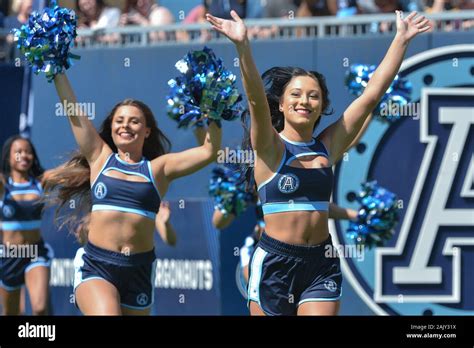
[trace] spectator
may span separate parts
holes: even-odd
[[[358,4],[356,0],[337,0],[337,17],[345,17],[352,16],[361,12],[359,9]]]
[[[183,21],[184,24],[201,23],[199,24],[207,23],[205,19],[205,14],[207,13],[224,18],[230,19],[230,11],[235,10],[241,18],[245,18],[250,1],[254,4],[263,0],[203,0],[202,4],[197,6],[192,9]],[[200,42],[208,42],[211,38],[211,31],[206,29],[200,30]],[[183,30],[176,33],[179,41],[189,41],[190,39],[189,34]],[[254,12],[257,9],[253,8]]]
[[[293,19],[296,15],[297,7],[292,0],[247,0],[247,17],[252,18],[260,17],[269,18],[276,18]],[[273,25],[270,27],[248,27],[248,34],[250,38],[267,38],[276,36],[276,35],[280,29],[277,25]]]
[[[377,12],[382,13],[393,13],[398,10],[402,11],[403,9],[400,1],[398,0],[375,0],[375,4],[377,9]]]
[[[333,0],[337,2],[337,17],[342,18],[353,16],[358,14],[363,13],[361,8],[357,0]],[[345,27],[340,28],[336,27],[333,29],[341,35],[351,35],[358,32],[360,30],[364,31],[364,29],[359,29],[359,25],[348,25]]]
[[[376,11],[379,13],[393,14],[394,12],[398,10],[410,13],[414,11],[424,11],[424,3],[420,0],[375,0],[374,3],[375,3]],[[371,31],[375,32],[379,31],[384,32],[390,32],[395,31],[395,22],[381,22],[377,27],[377,23],[373,23],[372,26]]]
[[[474,2],[471,0],[459,0],[457,1],[458,3],[459,9],[464,10],[474,10]]]
[[[309,16],[309,12],[313,16],[332,16],[336,15],[339,17],[345,17],[349,16],[354,15],[360,12],[358,6],[358,0],[308,0],[304,1],[293,1],[297,4],[300,3],[299,8],[301,15],[299,16]]]
[[[455,10],[470,9],[474,9],[474,1],[464,0],[427,0],[426,5],[427,12],[435,13],[439,12]]]
[[[230,12],[231,10],[235,10],[242,19],[247,18],[246,14],[248,0],[204,0],[204,5],[209,13],[214,16],[226,19],[231,19]]]
[[[76,4],[78,19],[78,29],[88,28],[93,29],[100,29],[105,28],[114,27],[118,26],[120,17],[120,9],[113,7],[106,7],[103,0],[76,0]]]
[[[474,2],[467,0],[431,0],[426,3],[426,12],[436,13],[446,11],[468,10],[474,9]],[[454,29],[460,29],[458,28],[469,29],[474,27],[474,19],[462,20],[464,21],[457,20],[446,23],[442,26],[439,22],[436,25],[438,29],[442,29],[446,31],[450,31]]]
[[[191,10],[188,15],[184,18],[183,23],[185,24],[204,23],[206,10],[205,5],[201,4],[200,4],[191,9]]]
[[[14,0],[12,4],[12,8],[14,15],[11,15],[5,18],[4,23],[4,28],[10,30],[14,28],[19,28],[28,21],[29,16],[32,11],[33,0]]]
[[[159,4],[152,0],[127,0],[126,2],[125,9],[120,19],[120,24],[123,25],[159,26],[173,24],[175,21],[173,14],[164,6],[159,6]],[[165,32],[152,32],[150,35],[150,40],[155,41],[166,40],[167,36]]]
[[[120,17],[120,9],[113,7],[107,7],[103,0],[76,0],[77,18],[78,16],[77,29],[90,29],[97,30],[116,27],[118,26]],[[114,43],[119,41],[120,37],[118,34],[108,34],[106,35],[100,35],[94,39],[103,43]],[[78,36],[75,42],[79,45],[86,39],[82,36]]]
[[[284,4],[286,3],[290,5],[294,12],[296,11],[296,7],[292,4],[292,0],[209,0],[204,0],[203,5],[195,10],[200,11],[199,22],[201,23],[205,22],[204,16],[206,12],[218,17],[223,18],[230,19],[230,11],[235,10],[241,18],[252,19],[267,17],[284,17],[288,16],[288,12],[285,12]],[[276,25],[270,28],[250,27],[248,33],[249,38],[261,37],[265,38],[273,35],[277,30]],[[269,15],[267,9],[271,7],[274,9],[275,5],[283,9],[274,15]],[[210,33],[206,33],[202,36],[207,40],[210,39]]]
[[[300,17],[323,16],[332,16],[336,15],[337,11],[337,2],[332,0],[297,0],[294,2],[298,5],[297,16]]]
[[[294,6],[291,0],[275,0],[271,1],[267,0],[247,0],[246,14],[247,18],[264,18],[262,17],[270,18],[279,17],[288,18],[290,13],[287,5]],[[255,26],[249,26],[247,34],[250,39],[255,38],[261,38],[266,39],[274,36],[278,31],[278,25],[273,25],[269,27]],[[278,9],[275,13],[269,13],[268,9],[271,7],[273,10]],[[292,16],[294,17],[296,9],[294,7]]]
[[[207,11],[205,4],[205,0],[202,4],[198,5],[191,9],[187,16],[183,19],[183,24],[201,24],[205,23],[205,15]],[[184,30],[180,31],[177,31],[176,36],[177,34],[177,40],[180,41],[188,42],[190,39],[189,33]],[[200,37],[202,42],[208,41],[210,38],[210,33],[207,29],[200,30]]]
[[[375,8],[376,12],[381,13],[392,13],[397,10],[408,12],[417,11],[424,11],[424,3],[420,0],[375,0]]]
[[[267,0],[203,0],[202,4],[197,6],[192,9],[182,22],[187,24],[194,23],[205,23],[205,14],[207,13],[224,18],[230,18],[230,12],[233,8],[242,18],[245,18],[248,10],[255,16],[251,18],[257,18],[261,13],[259,3],[269,1]]]
[[[471,0],[457,0],[459,1],[455,1],[459,10],[474,10],[474,2]],[[465,30],[469,30],[473,28],[474,28],[474,19],[470,18],[472,19],[463,20],[461,24],[461,27]]]
[[[4,18],[4,29],[8,32],[15,28],[20,28],[23,24],[27,23],[29,16],[32,11],[33,0],[15,0],[12,4],[13,15]],[[20,57],[20,52],[13,43],[14,42],[14,38],[13,34],[8,33],[6,37],[6,44],[2,44],[5,47],[3,55],[4,55],[3,59],[12,60],[16,57]]]
[[[358,6],[362,13],[367,14],[375,13],[377,12],[377,8],[374,2],[374,0],[357,0]]]
[[[246,18],[261,18],[265,17],[264,11],[265,7],[270,2],[267,0],[247,0],[246,3],[246,8],[245,10]]]
[[[403,11],[402,5],[400,0],[375,0],[375,4],[378,12],[381,13],[388,13],[392,14],[396,11]],[[372,32],[391,32],[395,30],[396,26],[395,22],[381,22],[378,24],[373,22],[371,29]]]
[[[337,0],[294,0],[295,5],[298,6],[297,13],[296,12],[297,17],[303,17],[326,16],[335,16],[337,13]],[[307,27],[296,28],[296,37],[307,36],[312,36],[311,32],[309,31]],[[330,34],[331,30],[328,26],[326,29],[326,33]]]
[[[298,9],[293,0],[264,0],[263,7],[263,17],[268,18],[281,18],[283,17],[290,18],[295,16]]]
[[[403,11],[410,12],[410,13],[414,11],[420,12],[424,12],[425,11],[425,7],[424,0],[400,0],[400,3],[402,7]]]
[[[247,0],[247,16],[251,18],[263,17],[268,18],[276,18],[293,19],[296,15],[297,8],[294,4],[292,0]],[[250,38],[266,38],[275,37],[281,29],[275,24],[268,27],[248,27],[248,34]]]
[[[230,18],[230,10],[233,9],[242,17],[249,19],[258,18],[275,18],[282,17],[287,18],[293,14],[294,17],[297,9],[292,0],[211,0],[203,0],[203,4],[199,5],[192,9],[188,15],[182,22],[186,24],[195,23],[206,23],[205,18],[205,13],[209,12],[211,14],[226,18]],[[277,26],[273,26],[269,28],[250,27],[248,32],[249,38],[266,38],[274,35],[278,30]],[[201,30],[201,41],[208,41],[211,37],[210,31],[206,30]],[[178,34],[182,41],[189,41],[189,34],[182,32]]]
[[[450,1],[442,0],[430,0],[426,1],[426,11],[430,13],[438,13],[440,12],[452,10],[453,8]]]
[[[230,11],[234,10],[243,18],[250,18],[246,16],[247,12],[251,13],[253,18],[259,18],[263,15],[261,3],[265,3],[273,0],[203,0],[202,4],[194,7],[189,13],[183,21],[183,23],[189,24],[194,23],[206,23],[205,14],[208,13],[221,18],[230,18]]]

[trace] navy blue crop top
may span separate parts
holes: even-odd
[[[321,156],[328,157],[328,152],[323,143],[315,138],[309,143],[290,141],[280,134],[286,149],[276,172],[267,180],[258,186],[258,192],[264,215],[282,212],[297,211],[328,211],[333,183],[333,172],[331,167],[315,168],[299,168],[290,166],[291,162],[299,157],[306,156]]]
[[[40,200],[43,194],[43,192],[40,182],[33,178],[30,178],[30,181],[26,183],[15,183],[10,176],[5,185],[3,198],[0,203],[1,211],[2,228],[4,231],[21,230],[28,230],[39,229],[41,225],[41,219],[42,209],[44,205]],[[38,196],[38,199],[28,200],[16,200],[14,196],[28,194],[34,194]]]
[[[150,162],[144,158],[139,163],[128,163],[122,160],[117,153],[111,153],[99,174],[91,186],[92,202],[92,211],[108,210],[126,212],[141,215],[153,220],[159,210],[161,200],[160,195],[153,176]],[[147,180],[143,182],[128,181],[104,175],[111,170],[120,172],[129,175],[139,176]]]

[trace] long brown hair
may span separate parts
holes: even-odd
[[[76,10],[78,21],[78,25],[83,25],[89,27],[93,21],[97,21],[100,17],[101,14],[103,10],[106,6],[103,0],[95,0],[96,4],[96,10],[93,16],[94,17],[90,17],[85,14],[81,9],[79,5],[79,0],[76,0]]]
[[[66,226],[71,231],[77,231],[77,226],[85,223],[91,210],[90,179],[90,167],[84,155],[79,152],[75,152],[69,161],[50,171],[45,186],[45,201],[51,205],[57,205],[55,217],[57,221],[60,219],[60,211],[63,209],[69,209],[68,213],[61,222],[60,227]],[[113,141],[111,126],[113,118],[118,108],[122,106],[134,106],[141,110],[146,120],[146,127],[150,128],[150,134],[145,140],[143,147],[143,156],[150,161],[168,152],[171,146],[169,139],[164,135],[158,127],[152,112],[148,106],[140,101],[132,99],[127,99],[117,104],[116,104],[100,127],[99,134],[103,141],[110,147],[113,152],[117,153],[117,148]]]

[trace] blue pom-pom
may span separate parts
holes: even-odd
[[[357,200],[361,205],[358,214],[357,221],[351,221],[348,229],[346,233],[347,237],[358,245],[362,245],[369,248],[376,246],[382,246],[393,236],[396,225],[399,219],[397,201],[397,196],[393,193],[379,186],[376,181],[373,181],[362,184],[362,189],[359,193]]]
[[[408,80],[396,75],[393,81],[380,101],[373,111],[373,115],[379,120],[392,123],[398,120],[402,116],[400,111],[411,101],[412,85]],[[362,94],[377,67],[373,65],[353,64],[346,73],[345,84],[351,94],[358,96]]]
[[[236,86],[236,76],[224,67],[221,59],[217,59],[212,50],[206,47],[201,51],[193,51],[189,53],[181,60],[176,63],[176,68],[180,71],[181,75],[169,81],[170,92],[167,98],[167,114],[178,123],[178,128],[186,128],[191,125],[202,126],[204,121],[215,121],[219,126],[221,120],[233,120],[239,117],[243,110],[240,104],[242,97]]]
[[[375,70],[375,66],[371,66],[360,64],[353,64],[350,68],[346,73],[345,84],[351,94],[358,96],[362,94],[370,78]]]
[[[50,8],[45,8],[41,13],[37,12],[33,12],[30,16],[27,24],[22,25],[21,29],[13,29],[14,38],[18,47],[27,61],[32,67],[34,73],[44,72],[49,82],[51,82],[56,74],[61,73],[72,65],[71,59],[77,59],[80,57],[69,53],[70,48],[74,46],[74,40],[77,35],[76,30],[76,17],[74,11],[57,6],[56,1],[52,1]]]
[[[247,209],[248,204],[254,201],[254,195],[246,190],[246,186],[245,179],[239,169],[238,165],[226,164],[224,165],[219,165],[213,169],[209,185],[209,193],[212,198],[213,196],[215,208],[220,210],[225,215],[231,213],[237,216]]]

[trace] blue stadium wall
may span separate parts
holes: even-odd
[[[207,186],[212,165],[199,172],[178,180],[172,184],[165,198],[171,202],[172,215],[171,220],[178,233],[178,245],[174,248],[165,245],[156,237],[156,252],[159,262],[155,284],[155,304],[152,314],[167,315],[246,315],[247,311],[244,298],[238,288],[236,270],[239,259],[238,250],[246,236],[252,231],[255,219],[253,209],[249,209],[226,230],[218,231],[211,224],[213,208],[207,193]],[[175,63],[190,50],[202,49],[202,45],[169,45],[165,46],[123,49],[74,50],[82,57],[68,73],[79,102],[95,103],[95,126],[99,125],[113,105],[125,98],[141,99],[152,108],[159,126],[172,141],[172,151],[179,151],[197,145],[191,131],[177,130],[175,123],[168,119],[165,109],[168,80],[176,76]],[[254,56],[260,73],[273,66],[297,66],[322,72],[326,76],[334,114],[324,117],[316,133],[337,120],[353,98],[344,87],[344,75],[349,64],[379,64],[391,42],[391,37],[379,36],[371,38],[334,38],[264,41],[253,43]],[[55,115],[57,97],[53,84],[47,83],[45,77],[34,77],[32,103],[34,122],[31,135],[44,167],[51,168],[63,162],[76,147],[67,120]],[[45,240],[54,247],[56,260],[53,265],[51,283],[52,310],[55,315],[80,314],[73,304],[72,287],[72,260],[78,247],[72,236],[55,228],[52,222],[52,210],[45,212],[42,228]],[[2,110],[9,110],[2,115],[1,142],[17,128],[21,90],[22,69],[0,66]],[[434,33],[417,38],[409,47],[407,57],[438,47],[469,43],[472,37],[467,33]],[[341,315],[372,315],[376,311],[364,302],[348,281],[344,279]],[[230,43],[224,42],[209,45],[229,69],[240,76],[235,49]],[[240,143],[242,134],[241,125],[237,122],[223,124],[223,146],[235,147]],[[404,146],[400,137],[397,146]],[[441,70],[432,73],[444,74]]]

